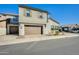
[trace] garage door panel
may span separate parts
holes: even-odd
[[[37,27],[33,26],[34,27],[31,26],[27,27],[26,25],[25,27],[25,34],[28,35],[37,34],[41,34],[41,26]]]

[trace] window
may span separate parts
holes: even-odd
[[[54,26],[52,24],[51,26],[51,30],[54,30]]]
[[[40,14],[40,18],[43,18],[42,14],[41,16]]]
[[[51,28],[53,30],[58,30],[60,28],[57,26],[52,25]]]
[[[30,13],[27,13],[27,16],[30,17]]]
[[[31,15],[31,10],[29,8],[26,12],[26,16],[30,17]]]
[[[55,26],[55,30],[58,30],[60,28],[57,26]]]
[[[10,23],[17,24],[18,22],[18,17],[13,17],[15,18],[10,18]]]
[[[41,11],[39,14],[39,18],[43,19],[41,18],[43,18],[43,13]]]

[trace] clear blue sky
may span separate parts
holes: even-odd
[[[70,5],[68,4],[31,4],[27,5],[29,6],[42,9],[48,11],[53,19],[57,20],[57,21],[61,23],[59,24],[79,24],[79,4],[74,4],[76,5],[72,4]],[[0,13],[9,13],[18,14],[18,5],[16,4],[10,5],[12,4],[9,5],[5,4],[1,5],[0,3]]]

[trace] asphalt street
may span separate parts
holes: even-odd
[[[69,38],[57,39],[53,39],[49,40],[39,41],[27,43],[22,43],[10,45],[0,46],[0,55],[79,55],[79,37],[71,37],[73,38]]]

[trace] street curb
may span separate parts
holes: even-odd
[[[34,41],[32,37],[29,41],[29,39],[25,40],[27,39],[22,40],[24,39],[20,39],[21,40],[23,41],[19,41],[17,42],[18,41],[13,41],[9,43],[8,42],[10,41],[4,42],[5,43],[0,42],[0,46],[9,45],[22,43],[27,43],[31,42],[40,41],[49,40],[56,39],[68,38],[75,37],[79,37],[78,35],[76,36],[66,36],[62,37],[62,36],[59,38],[54,38],[52,37],[48,38],[44,37],[46,38],[41,38],[42,39],[40,40],[40,38],[35,38],[34,37]],[[38,40],[37,41],[37,39],[38,39]],[[28,40],[28,41],[27,42],[27,40]],[[18,39],[18,40],[19,40],[19,39]]]

